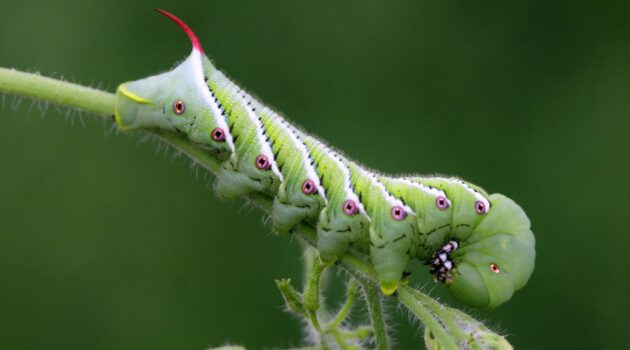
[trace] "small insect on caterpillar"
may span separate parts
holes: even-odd
[[[193,31],[180,19],[162,10],[157,10],[180,26],[191,40],[193,48],[189,57],[171,71],[118,86],[115,119],[121,130],[157,129],[182,135],[222,162],[215,185],[216,192],[223,198],[233,198],[256,192],[274,199],[271,217],[274,231],[285,234],[302,221],[316,226],[318,248],[322,262],[331,263],[347,249],[352,248],[368,255],[377,273],[382,293],[391,296],[398,288],[410,259],[419,259],[426,263],[439,282],[443,283],[455,297],[473,306],[492,308],[510,299],[513,293],[525,285],[533,270],[535,257],[535,240],[527,217],[522,209],[510,199],[500,194],[489,195],[480,188],[456,178],[414,176],[402,178],[395,178],[375,173],[334,151],[321,141],[302,132],[276,113],[253,98],[213,66]]]

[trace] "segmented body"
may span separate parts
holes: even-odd
[[[369,255],[376,269],[384,294],[391,294],[397,289],[409,260],[417,258],[429,262],[439,281],[449,284],[457,280],[457,265],[466,258],[457,254],[487,235],[512,234],[532,247],[526,258],[531,260],[523,269],[527,279],[533,268],[533,239],[526,217],[519,217],[519,230],[516,234],[506,227],[492,234],[476,230],[494,209],[493,198],[477,187],[456,178],[436,177],[391,177],[377,174],[346,158],[321,141],[299,130],[282,117],[256,100],[215,68],[203,53],[199,43],[187,26],[173,16],[168,15],[192,36],[194,48],[190,57],[172,71],[145,79],[120,85],[116,119],[122,129],[158,128],[183,134],[222,161],[215,187],[220,196],[230,199],[257,191],[273,198],[272,223],[274,230],[280,233],[288,232],[299,223],[306,222],[317,226],[318,246],[323,261],[332,262],[350,246]],[[489,307],[495,303],[491,295],[478,303]],[[493,194],[503,204],[507,198]],[[518,281],[513,289],[518,289],[525,281]],[[472,288],[463,282],[465,289],[476,288],[473,282]],[[163,92],[166,85],[172,92]]]

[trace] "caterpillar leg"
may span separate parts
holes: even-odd
[[[316,184],[308,179],[302,183],[301,189],[286,183],[281,184],[274,199],[272,213],[272,226],[274,230],[279,233],[286,233],[299,223],[303,221],[313,221],[317,218],[320,208],[324,206],[322,202],[322,196],[318,195]]]
[[[228,161],[222,165],[216,175],[215,189],[218,195],[223,198],[230,199],[236,198],[252,192],[260,192],[270,194],[276,193],[278,186],[278,179],[270,172],[267,174],[258,172],[254,170],[250,171],[242,169],[236,170],[230,165]]]
[[[215,190],[220,197],[228,199],[232,199],[243,195],[252,191],[256,188],[256,184],[248,177],[244,174],[236,172],[230,169],[225,164],[216,174]]]
[[[348,247],[355,237],[348,235],[342,235],[339,231],[333,230],[329,227],[326,227],[322,225],[318,225],[317,230],[317,244],[321,259],[324,263],[329,264],[333,263]]]
[[[371,260],[374,265],[379,280],[381,291],[386,295],[391,295],[398,289],[407,266],[410,259],[409,255],[409,251],[411,244],[410,239],[403,239],[396,241],[388,241],[384,242],[380,239],[376,239],[381,244],[371,244],[370,249],[370,254]],[[378,232],[371,232],[370,235],[378,235]]]
[[[272,226],[273,230],[279,233],[286,233],[289,231],[299,223],[312,216],[313,209],[307,206],[303,207],[283,202],[280,199],[276,198],[274,200],[272,214]]]
[[[367,234],[368,223],[366,217],[363,215],[340,217],[330,213],[331,209],[327,207],[321,211],[317,226],[317,246],[320,253],[320,257],[323,262],[327,264],[331,264],[351,245],[357,243],[364,245]]]

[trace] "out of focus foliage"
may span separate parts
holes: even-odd
[[[369,166],[392,173],[451,173],[515,199],[528,212],[537,241],[537,266],[530,283],[509,302],[490,312],[471,311],[490,325],[507,330],[514,348],[618,348],[630,311],[626,250],[630,242],[625,216],[630,209],[628,138],[630,127],[630,3],[576,2],[470,3],[413,1],[367,2],[356,1],[307,3],[274,0],[242,2],[165,1],[159,5],[187,19],[218,67],[293,120]],[[202,172],[190,171],[186,160],[166,158],[156,145],[109,133],[110,124],[49,107],[43,119],[30,101],[0,98],[0,348],[25,349],[205,348],[233,342],[252,348],[297,345],[302,337],[299,325],[281,310],[283,302],[274,285],[274,278],[301,276],[300,248],[290,239],[271,236],[259,213],[237,202],[222,202],[214,197]],[[0,66],[25,69],[114,90],[118,83],[163,71],[188,53],[189,43],[178,29],[153,12],[154,2],[22,2],[4,0],[0,5]],[[395,332],[400,344],[416,349],[421,337],[414,327],[400,326]],[[412,283],[434,285],[419,264],[415,265]],[[460,307],[439,287],[430,292]],[[391,307],[390,313],[404,325],[407,318]]]

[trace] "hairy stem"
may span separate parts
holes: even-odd
[[[441,344],[445,350],[457,350],[458,348],[449,336],[448,332],[438,319],[422,305],[418,303],[415,297],[410,292],[406,286],[398,290],[400,302],[407,307],[427,328],[431,330],[436,337],[441,340],[445,339]]]
[[[347,297],[345,302],[333,320],[328,324],[327,329],[333,329],[338,327],[345,321],[349,314],[356,300],[356,296],[358,292],[358,283],[356,279],[352,278],[347,284],[347,292],[346,290]]]
[[[308,276],[305,284],[304,293],[304,304],[307,309],[314,312],[318,310],[320,305],[319,297],[320,291],[320,277],[323,271],[324,265],[317,259],[313,259],[311,268],[307,276]]]
[[[40,76],[35,74],[21,72],[16,70],[3,68],[0,67],[0,91],[2,91],[39,100],[43,100],[61,105],[79,109],[105,116],[113,116],[115,103],[115,95],[102,91],[63,81]]]
[[[444,330],[448,332],[450,337],[453,338],[460,339],[465,337],[465,335],[456,324],[456,320],[453,316],[453,310],[448,310],[431,298],[424,294],[410,288],[404,288],[399,292],[401,293],[400,297],[401,301],[404,305],[407,300],[403,295],[409,294],[420,304],[419,306],[428,311],[434,319],[440,320],[440,324]]]
[[[382,297],[373,283],[363,281],[361,284],[363,289],[367,306],[373,329],[376,346],[377,350],[386,350],[390,349],[388,332],[382,305]]]

